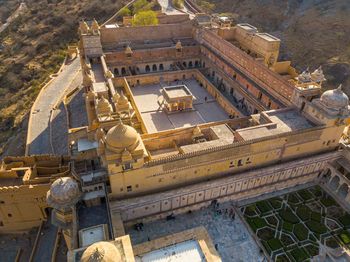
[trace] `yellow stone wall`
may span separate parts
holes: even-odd
[[[7,233],[17,231],[24,231],[30,229],[30,228],[39,226],[42,221],[47,219],[47,215],[45,210],[48,206],[46,202],[46,194],[50,187],[50,184],[42,184],[38,185],[26,186],[23,185],[18,187],[14,186],[10,187],[0,187],[0,219],[1,223],[0,229],[0,233]]]
[[[225,174],[229,174],[264,166],[298,157],[307,156],[320,152],[328,151],[337,148],[338,142],[333,137],[340,137],[345,126],[332,126],[327,128],[317,127],[306,131],[272,137],[258,142],[249,141],[238,142],[232,145],[216,150],[208,150],[202,153],[198,153],[183,155],[179,155],[162,159],[154,160],[147,163],[141,168],[119,173],[117,168],[112,164],[108,166],[110,177],[111,192],[110,196],[113,198],[124,198],[143,193],[157,191],[206,180],[206,179],[219,177]],[[154,142],[160,142],[160,140]]]

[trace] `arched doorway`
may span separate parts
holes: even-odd
[[[190,69],[191,67],[192,69],[193,65],[192,61],[190,61],[188,66],[189,66]]]
[[[344,199],[345,199],[349,192],[349,186],[345,183],[341,185],[337,193],[338,195],[339,196]]]
[[[119,75],[119,72],[118,68],[115,68],[114,71],[114,75]]]
[[[152,69],[152,71],[157,71],[157,65],[155,64],[153,64]]]
[[[331,180],[329,185],[332,190],[335,190],[339,187],[340,179],[336,174]]]
[[[159,66],[159,70],[162,71],[164,70],[164,68],[163,64],[160,64]]]
[[[150,66],[148,65],[145,66],[145,71],[148,72],[150,72]]]
[[[126,75],[126,69],[123,67],[121,70],[121,74],[124,75]]]

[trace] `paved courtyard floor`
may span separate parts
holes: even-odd
[[[205,88],[201,87],[195,79],[189,79],[185,80],[180,80],[169,84],[163,83],[152,85],[137,86],[131,89],[134,95],[135,101],[145,123],[147,129],[149,133],[153,133],[176,128],[193,126],[204,123],[224,120],[229,118],[229,116],[213,97],[209,94]],[[169,114],[165,113],[162,109],[160,104],[162,100],[161,89],[167,86],[181,85],[184,84],[189,89],[193,96],[193,110]]]
[[[197,211],[177,216],[176,216],[174,220],[166,221],[166,219],[156,221],[145,224],[142,231],[138,231],[133,228],[126,229],[131,238],[133,244],[136,244],[157,238],[169,234],[179,232],[199,226],[204,226],[208,232],[221,257],[223,262],[229,261],[236,262],[253,262],[267,261],[264,257],[256,243],[237,214],[233,220],[230,214],[230,210],[233,209],[230,202],[221,204],[217,210],[221,210],[222,214],[218,214],[214,207],[210,207]],[[225,212],[226,208],[229,212]]]

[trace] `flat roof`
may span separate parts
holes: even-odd
[[[276,42],[280,41],[280,39],[267,33],[257,33],[256,36],[258,36],[268,41],[274,42],[275,40],[275,42],[278,41]]]
[[[162,88],[166,86],[161,84],[144,85],[133,87],[131,89],[136,105],[140,112],[148,133],[156,133],[160,131],[168,130],[178,128],[194,126],[203,123],[220,121],[229,119],[229,116],[213,97],[209,94],[205,88],[201,87],[195,79],[186,79],[188,80],[175,81],[168,84],[167,86],[175,85],[186,85],[186,86],[193,96],[193,110],[179,112],[168,114],[161,109],[161,95]]]
[[[202,262],[206,261],[206,260],[202,251],[196,240],[191,240],[179,243],[149,252],[135,257],[135,261],[138,262],[181,262],[185,261],[198,262]]]
[[[259,125],[242,129],[236,130],[239,135],[245,140],[250,140],[288,132],[301,130],[310,128],[316,126],[312,122],[308,121],[305,117],[300,114],[298,110],[292,109],[283,110],[269,111],[265,113],[270,121],[272,122],[271,125],[267,124],[268,125]]]
[[[171,100],[173,99],[182,98],[190,96],[192,96],[191,92],[188,89],[185,85],[178,85],[176,86],[168,86],[163,88],[164,94],[165,95]]]
[[[238,27],[240,27],[245,30],[255,32],[259,31],[257,29],[257,28],[247,23],[240,23],[242,24],[237,24]]]

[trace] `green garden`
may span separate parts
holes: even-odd
[[[332,197],[322,190],[319,186],[315,186],[285,195],[254,203],[241,208],[245,219],[260,241],[266,251],[274,261],[282,262],[286,261],[297,262],[310,261],[311,258],[318,255],[322,245],[330,249],[342,247],[350,249],[350,215],[343,210]]]

